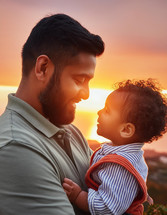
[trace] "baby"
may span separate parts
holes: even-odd
[[[124,213],[136,215],[143,214],[143,207],[142,203],[147,200],[147,192],[146,181],[148,172],[148,168],[144,160],[142,147],[145,143],[149,143],[161,137],[166,132],[167,112],[167,102],[165,98],[161,93],[160,90],[152,79],[148,79],[147,81],[142,80],[134,82],[129,80],[128,81],[119,83],[118,88],[109,95],[106,101],[104,108],[98,112],[98,118],[97,133],[102,136],[112,141],[111,142],[105,143],[93,153],[91,158],[90,167],[87,172],[85,179],[88,187],[88,193],[84,191],[74,182],[69,179],[65,178],[63,185],[65,191],[70,201],[83,210],[88,211],[92,214],[109,214],[120,215]]]

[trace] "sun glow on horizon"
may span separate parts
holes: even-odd
[[[16,92],[17,88],[16,86],[4,86],[0,85],[0,116],[3,111],[4,111],[7,104],[7,98],[9,93],[13,93]]]
[[[167,90],[162,90],[163,95],[164,94],[167,94]]]
[[[105,104],[105,101],[107,97],[113,90],[109,90],[100,88],[91,88],[90,91],[90,95],[88,99],[87,100],[83,100],[79,103],[77,105],[77,111],[82,111],[95,112],[103,108]]]
[[[6,92],[10,93],[11,92],[15,92],[17,90],[17,86],[12,86],[0,85],[0,93]]]
[[[81,101],[78,105],[77,103],[77,111],[80,112],[89,112],[96,113],[105,106],[105,102],[107,97],[113,90],[109,90],[100,88],[91,88],[90,90],[90,94],[89,98],[85,101]],[[101,143],[107,141],[107,139],[103,137],[98,135],[97,132],[97,120],[98,116],[96,114],[96,117],[94,117],[92,125],[89,130],[89,132],[87,138],[88,139],[92,140],[96,140]]]
[[[83,113],[85,114],[84,117],[86,118],[82,119],[84,118],[81,119],[85,121],[83,126],[85,131],[88,131],[83,133],[87,140],[88,139],[92,140],[96,140],[101,143],[102,142],[108,141],[107,139],[97,134],[97,119],[98,117],[96,113],[101,109],[104,107],[106,98],[113,91],[108,89],[100,88],[91,88],[90,90],[90,94],[89,99],[81,101],[81,102],[77,104],[77,111],[78,117],[77,115],[78,122],[76,126],[80,129],[81,127],[81,122],[80,120]],[[16,86],[0,86],[0,115],[3,112],[7,104],[7,94],[12,93],[16,92],[17,88]],[[162,90],[162,92],[166,97],[167,93],[167,90]]]
[[[90,130],[88,138],[90,140],[95,140],[99,142],[100,143],[102,143],[108,141],[109,143],[109,140],[97,134],[97,118],[94,123],[94,127],[93,125],[92,128]]]

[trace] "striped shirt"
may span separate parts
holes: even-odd
[[[92,173],[93,180],[100,184],[98,191],[96,191],[90,188],[88,192],[88,199],[89,209],[92,215],[98,215],[103,215],[101,214],[110,215],[108,214],[120,215],[124,213],[130,206],[137,195],[139,190],[139,186],[136,178],[127,170],[122,166],[118,164],[114,163],[103,163],[98,169]],[[136,169],[146,182],[148,168],[144,160],[142,147],[144,143],[135,143],[126,145],[118,146],[112,146],[112,143],[105,143],[99,151],[98,150],[93,159],[92,165],[106,155],[111,154],[117,154],[122,156],[131,162],[131,163]]]

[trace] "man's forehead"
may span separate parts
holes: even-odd
[[[96,57],[94,55],[87,53],[82,52],[78,54],[70,59],[70,63],[68,64],[72,65],[76,64],[83,65],[92,66],[96,66]]]
[[[73,59],[66,67],[67,68],[69,68],[71,74],[79,76],[84,76],[90,79],[94,77],[94,73],[96,64],[96,57],[92,55],[83,53],[79,55],[78,55],[74,58]]]

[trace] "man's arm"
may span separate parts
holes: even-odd
[[[1,201],[0,206],[0,214],[9,214],[13,215],[17,214],[32,215],[43,215],[41,214],[53,215],[57,214],[62,215],[68,215],[66,214],[74,215],[73,208],[68,199],[62,187],[56,170],[50,161],[41,153],[35,149],[22,145],[18,143],[10,143],[6,146],[0,150],[0,197]]]

